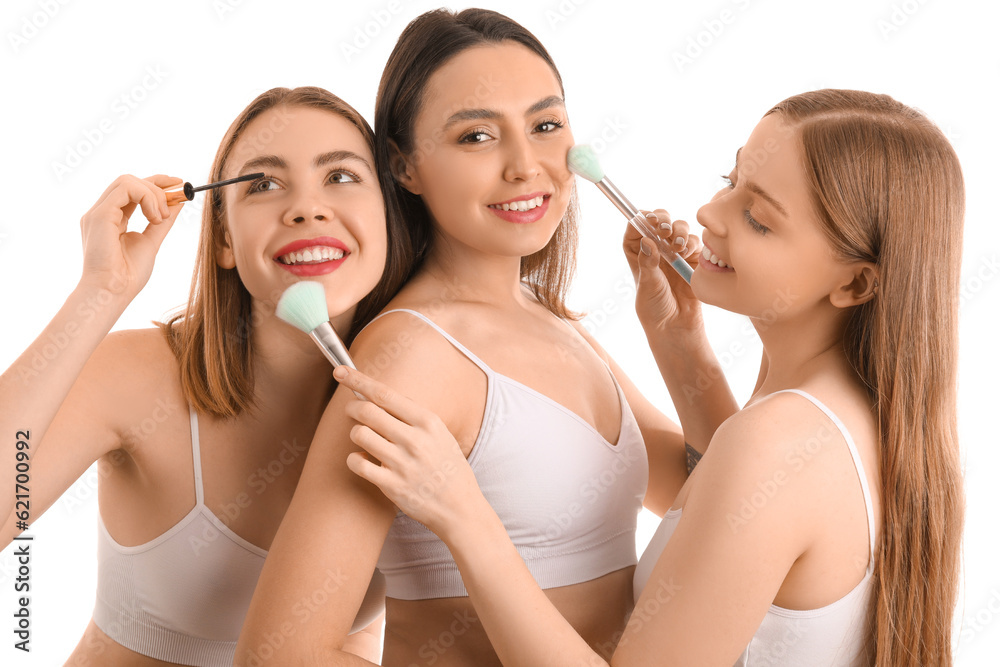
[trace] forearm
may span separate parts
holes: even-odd
[[[21,448],[31,457],[35,456],[46,432],[88,360],[127,306],[128,300],[107,290],[81,284],[72,292],[58,312],[42,332],[0,377],[0,456],[12,465],[15,459],[18,439],[28,445]],[[11,475],[3,474],[0,478],[0,494],[5,500],[13,497],[14,481]]]
[[[539,587],[511,542],[502,523],[484,499],[466,512],[467,516],[445,540],[459,568],[471,600],[496,652],[506,667],[548,665],[555,666],[608,665],[574,630]]]
[[[723,422],[738,411],[738,406],[720,365],[703,332],[692,333],[682,340],[657,332],[646,331],[647,337],[652,353],[666,385],[678,414],[686,443],[700,453],[704,453],[716,430]]]

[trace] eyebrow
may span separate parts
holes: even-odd
[[[272,155],[263,155],[251,159],[244,163],[237,175],[240,176],[254,171],[261,167],[280,168],[287,168],[286,162],[278,156]]]
[[[444,124],[444,129],[446,130],[457,123],[468,120],[478,120],[485,119],[494,120],[503,118],[503,114],[496,110],[485,108],[471,108],[460,110],[451,115]],[[556,106],[564,106],[565,103],[563,98],[556,95],[552,95],[538,101],[533,104],[526,110],[525,115],[528,116]]]
[[[758,185],[747,179],[744,179],[743,184],[747,189],[756,194],[769,203],[784,216],[788,218],[788,214],[785,208],[773,197],[765,191]],[[739,162],[739,157],[742,150],[742,147],[736,151],[736,163],[738,168]]]
[[[348,150],[338,150],[321,154],[314,160],[314,166],[321,167],[329,164],[348,160],[360,162],[373,174],[374,170],[368,160],[358,154]]]
[[[324,153],[316,157],[314,161],[314,167],[321,167],[333,163],[351,160],[361,162],[371,173],[375,173],[368,160],[354,152],[347,150],[338,150]],[[277,155],[263,155],[248,160],[241,168],[238,175],[254,171],[262,167],[276,169],[284,169],[288,167],[286,161]]]

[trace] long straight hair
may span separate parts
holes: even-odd
[[[959,278],[965,189],[957,156],[940,129],[919,112],[885,95],[843,90],[821,90],[790,97],[768,112],[780,114],[799,130],[814,200],[833,248],[845,259],[873,262],[878,266],[878,291],[875,298],[855,308],[849,317],[844,344],[847,356],[869,389],[877,417],[883,520],[875,555],[872,648],[877,667],[951,665],[951,626],[958,590],[961,540],[965,505],[958,447],[956,414]]]
[[[254,406],[254,367],[252,298],[235,269],[224,269],[216,263],[217,252],[224,244],[228,215],[217,189],[208,195],[203,209],[198,253],[187,306],[179,313],[158,324],[166,337],[180,365],[182,387],[187,401],[200,412],[222,417],[235,417]],[[341,116],[354,125],[374,154],[374,135],[370,126],[354,108],[325,89],[308,86],[295,88],[273,88],[256,97],[235,119],[224,136],[211,167],[209,182],[220,181],[234,147],[250,123],[262,114],[276,107],[300,107],[320,109]],[[408,269],[396,248],[389,243],[382,278],[373,290],[358,303],[345,343],[350,344],[357,332],[375,316],[401,287]],[[388,239],[399,238],[404,234],[397,219],[386,216]]]
[[[518,23],[497,12],[483,9],[467,9],[458,13],[440,9],[427,12],[414,19],[403,31],[388,60],[379,85],[375,110],[376,147],[375,156],[388,216],[403,219],[409,232],[408,243],[398,250],[407,256],[411,275],[417,271],[430,250],[433,237],[433,224],[422,199],[405,189],[394,177],[391,166],[396,148],[406,156],[421,148],[415,145],[413,130],[431,76],[451,58],[471,47],[509,42],[525,46],[547,63],[554,73],[563,92],[562,79],[551,57],[535,36]],[[520,276],[539,301],[552,312],[562,317],[576,317],[564,303],[575,269],[575,258],[578,241],[578,205],[574,189],[566,212],[555,233],[543,249],[521,259]]]

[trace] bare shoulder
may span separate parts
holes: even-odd
[[[826,502],[831,460],[838,466],[842,465],[843,440],[837,428],[826,415],[804,398],[790,393],[780,393],[763,398],[733,415],[718,428],[705,455],[694,474],[706,482],[710,489],[729,488],[744,496],[762,489],[781,500],[769,499],[768,507],[805,518],[808,514],[807,510],[815,510]]]
[[[167,414],[176,411],[184,401],[180,383],[180,373],[177,361],[163,333],[157,328],[113,331],[100,343],[89,360],[78,382],[85,393],[95,401],[104,402],[110,422],[124,434],[135,420],[136,415],[149,414],[158,404]]]
[[[807,400],[792,393],[779,393],[765,397],[742,409],[725,421],[716,431],[710,450],[718,458],[732,459],[740,465],[754,465],[755,460],[771,465],[800,451],[803,445],[828,441],[836,429],[825,415]]]
[[[594,350],[604,362],[610,364],[612,360],[607,352],[587,329],[583,324],[581,320],[567,320],[570,324],[579,334]]]

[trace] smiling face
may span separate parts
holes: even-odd
[[[263,178],[222,188],[226,214],[226,243],[217,253],[217,263],[224,268],[236,268],[244,285],[256,301],[273,305],[287,286],[303,278],[323,283],[331,317],[349,311],[376,285],[381,276],[386,256],[386,226],[383,202],[374,168],[374,159],[359,129],[346,119],[330,111],[300,106],[270,108],[248,125],[234,145],[222,177],[227,178],[263,171]]]
[[[553,235],[569,204],[574,179],[566,166],[566,155],[573,142],[559,83],[549,64],[525,47],[512,41],[469,48],[448,60],[429,78],[414,126],[414,150],[400,161],[396,176],[402,185],[422,198],[433,221],[438,243],[492,255],[522,257],[541,250]]]
[[[804,166],[805,157],[798,131],[778,114],[772,114],[762,119],[737,155],[737,164],[728,177],[730,184],[698,211],[697,219],[706,228],[703,237],[705,247],[692,280],[692,288],[701,301],[756,318],[770,319],[776,315],[792,316],[820,305],[846,305],[844,286],[853,285],[859,264],[846,262],[837,256],[822,227],[811,193]]]

